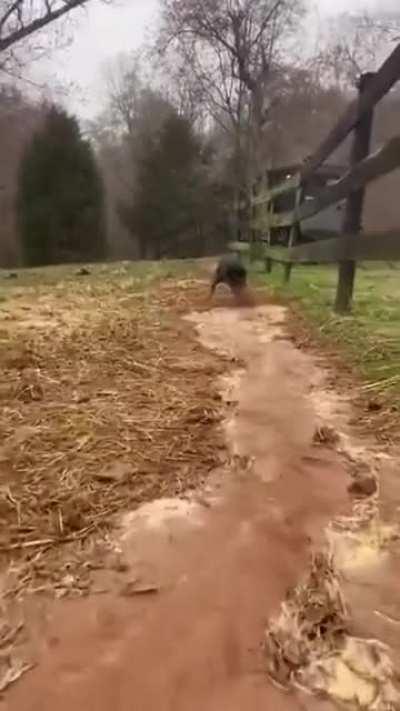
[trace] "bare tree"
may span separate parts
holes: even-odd
[[[328,82],[333,83],[342,90],[346,90],[350,87],[354,87],[359,76],[364,72],[376,70],[389,51],[392,43],[399,40],[400,32],[400,12],[385,12],[377,10],[372,12],[352,13],[346,12],[328,20],[322,28],[320,43],[322,47],[317,56],[317,66]]]
[[[104,109],[90,128],[95,137],[108,135],[115,142],[130,144],[130,149],[135,152],[141,149],[136,137],[146,134],[153,135],[158,131],[170,109],[168,94],[164,86],[159,90],[160,83],[154,76],[153,72],[148,73],[141,51],[125,54],[121,54],[104,65],[102,88],[103,103]]]
[[[23,71],[26,64],[47,54],[55,47],[66,45],[71,41],[71,37],[65,34],[65,23],[59,24],[61,18],[71,15],[73,10],[86,6],[90,0],[0,0],[0,69],[4,75],[10,74],[13,78],[23,78]],[[52,33],[48,33],[49,25],[53,29]]]
[[[160,42],[161,52],[172,46],[181,54],[201,85],[215,116],[223,117],[236,127],[248,124],[251,128],[252,157],[262,159],[262,134],[268,120],[270,106],[268,90],[277,67],[285,53],[286,44],[296,28],[300,16],[304,9],[302,0],[162,0],[162,28]]]
[[[142,52],[120,55],[106,64],[103,71],[102,94],[104,98],[104,109],[98,117],[87,126],[88,132],[95,144],[106,187],[108,230],[111,239],[110,246],[111,253],[121,258],[138,256],[137,246],[119,218],[119,205],[133,200],[138,189],[137,168],[148,143],[158,135],[165,120],[172,110],[168,99],[155,87],[160,83],[159,78],[154,77],[153,72],[148,73]]]
[[[0,52],[4,52],[8,50],[13,46],[54,22],[71,11],[86,4],[90,0],[1,0],[0,5]]]
[[[243,194],[248,195],[250,183],[266,166],[268,159],[265,134],[268,124],[279,65],[287,54],[288,46],[298,27],[298,22],[304,11],[304,0],[161,0],[161,30],[158,45],[160,54],[165,57],[171,49],[183,59],[183,72],[190,73],[197,85],[201,87],[200,98],[213,120],[229,134],[231,149],[227,158],[230,163],[234,177],[233,195],[236,217],[236,228],[242,229],[242,213],[239,207]]]
[[[174,47],[170,46],[167,52],[160,53],[151,46],[148,51],[148,60],[152,68],[152,74],[150,84],[164,95],[179,113],[189,118],[192,124],[196,124],[200,132],[205,126],[209,113],[204,86],[197,75],[188,56],[183,57],[181,53],[177,52]]]
[[[150,84],[150,80],[145,70],[146,64],[145,49],[132,52],[119,54],[104,65],[103,74],[103,85],[102,92],[106,103],[104,120],[107,116],[110,127],[117,134],[129,136],[134,136],[137,121],[142,109],[142,94]]]

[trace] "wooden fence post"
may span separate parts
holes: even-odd
[[[273,265],[273,261],[268,255],[268,251],[271,245],[271,226],[270,222],[273,205],[271,201],[267,201],[263,209],[263,216],[265,219],[267,227],[266,228],[266,235],[265,233],[267,248],[267,255],[264,259],[265,270],[268,274],[272,273]],[[269,172],[267,168],[264,175],[264,186],[266,192],[270,190]]]
[[[339,263],[339,270],[335,306],[335,312],[340,313],[348,313],[351,309],[356,271],[356,261],[346,260]],[[354,137],[350,160],[350,167],[354,166],[369,155],[374,110],[370,109],[360,120],[356,125],[354,131]],[[348,196],[342,227],[342,233],[356,239],[361,230],[362,217],[365,194],[365,187],[352,193]],[[360,76],[358,87],[360,99],[375,75],[371,73],[367,73]]]
[[[299,228],[299,223],[295,222],[291,227],[289,236],[288,247],[289,249],[293,247],[296,243],[298,238]],[[300,206],[302,199],[302,187],[299,175],[299,181],[298,186],[295,193],[295,199],[294,210],[295,216]],[[290,281],[293,265],[291,262],[287,262],[284,266],[284,284],[288,284]]]
[[[250,242],[250,209],[249,196],[247,190],[242,187],[239,193],[238,232],[238,241],[243,242]]]
[[[256,178],[254,182],[251,186],[249,192],[249,213],[250,235],[250,263],[254,262],[256,257],[255,252],[255,246],[257,238],[257,234],[253,226],[252,226],[257,216],[257,211],[256,207],[253,203],[253,200],[257,197],[258,191],[258,179]]]

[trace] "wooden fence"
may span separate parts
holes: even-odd
[[[250,199],[250,227],[252,231],[252,242],[264,244],[263,250],[267,268],[271,268],[274,260],[285,264],[284,277],[288,282],[294,263],[339,263],[339,272],[335,308],[339,312],[347,312],[351,308],[357,260],[380,260],[391,261],[400,260],[400,225],[398,232],[361,233],[362,218],[365,190],[368,184],[400,167],[400,135],[393,138],[375,153],[370,154],[370,143],[374,108],[400,78],[400,43],[375,74],[369,73],[361,76],[358,88],[358,96],[350,105],[329,134],[316,150],[294,173],[274,185],[268,185],[267,174],[257,181],[253,187]],[[297,243],[302,222],[341,202],[345,202],[339,237],[302,244]],[[353,140],[348,170],[333,181],[329,182],[305,199],[308,187],[323,168],[326,161],[352,131]],[[282,203],[282,196],[289,200],[291,208],[284,211],[273,209],[279,199]],[[285,248],[276,250],[274,246],[274,236],[283,232]]]

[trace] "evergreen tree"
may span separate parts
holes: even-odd
[[[53,106],[49,110],[42,126],[28,145],[23,156],[20,167],[17,204],[17,211],[20,236],[26,265],[38,265],[64,262],[97,260],[104,257],[106,245],[105,226],[103,206],[104,198],[102,182],[90,143],[82,137],[77,120],[58,107]]]
[[[168,256],[186,256],[192,249],[191,244],[195,238],[198,225],[198,206],[199,192],[202,188],[201,163],[201,145],[188,120],[172,109],[158,132],[145,138],[136,165],[137,186],[132,204],[120,204],[120,215],[123,220],[140,246],[140,257],[158,259]]]

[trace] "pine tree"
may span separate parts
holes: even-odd
[[[147,136],[141,148],[141,155],[136,163],[137,177],[137,188],[131,205],[120,205],[120,216],[140,245],[140,258],[149,257],[159,259],[168,256],[186,256],[190,243],[194,238],[198,224],[198,195],[201,185],[199,170],[201,158],[201,147],[189,121],[171,108],[170,114],[165,120],[159,132],[154,135]]]
[[[20,168],[17,203],[17,212],[21,242],[26,266],[76,261],[89,261],[104,258],[106,246],[103,185],[90,143],[82,137],[77,120],[60,108],[53,106],[49,110],[42,126],[28,145],[23,156]]]

